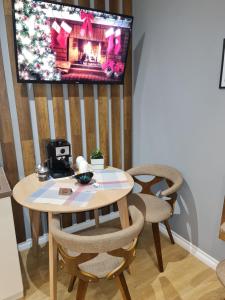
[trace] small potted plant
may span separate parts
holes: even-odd
[[[91,164],[93,168],[93,170],[103,170],[104,168],[104,158],[102,152],[98,149],[94,151],[91,154]]]

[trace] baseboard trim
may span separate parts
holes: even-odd
[[[91,227],[95,225],[95,220],[87,220],[87,221],[77,224],[73,224],[73,225],[64,229],[64,231],[68,233],[72,233],[80,231]],[[100,223],[104,223],[111,220],[115,219],[119,217],[119,213],[117,212],[110,212],[112,213],[102,216],[99,217],[99,221]],[[18,250],[20,251],[24,251],[30,249],[32,246],[32,238],[28,239],[24,242],[18,244]],[[38,242],[40,246],[41,246],[45,245],[48,241],[48,235],[46,232],[44,235],[40,236]]]
[[[191,254],[194,256],[209,267],[215,270],[219,262],[211,256],[209,255],[205,252],[185,239],[181,236],[176,233],[177,232],[172,231],[175,243],[177,244],[186,250]],[[169,238],[166,228],[163,224],[160,224],[160,231],[161,233]]]
[[[213,269],[215,270],[219,262],[215,259],[190,242],[185,239],[181,236],[176,233],[177,232],[172,231],[175,243],[177,244],[186,250],[191,254],[208,266]],[[87,220],[87,221],[79,224],[75,224],[71,226],[64,229],[66,232],[71,233],[80,231],[91,227],[95,225],[95,221],[93,220]],[[101,216],[99,218],[100,223],[102,223],[118,218],[119,216],[118,212],[113,212],[107,215]],[[26,241],[19,244],[18,245],[18,250],[21,251],[27,250],[31,248],[32,246],[32,239],[27,239]],[[41,246],[47,243],[48,241],[48,234],[45,234],[40,237],[39,238],[39,245]],[[168,237],[168,234],[166,229],[164,225],[160,223],[160,232],[164,235]]]

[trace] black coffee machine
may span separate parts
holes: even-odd
[[[49,169],[50,174],[53,178],[57,178],[70,176],[75,173],[74,172],[70,167],[71,147],[69,142],[63,139],[57,139],[53,140],[50,140],[47,145],[46,147],[47,155],[47,165]]]

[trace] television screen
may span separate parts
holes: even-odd
[[[82,8],[77,6],[64,4],[50,1],[28,0],[13,0],[13,7],[14,32],[15,42],[15,49],[17,69],[17,78],[18,82],[41,82],[48,83],[52,82],[75,83],[122,83],[124,78],[125,67],[133,18],[130,16],[115,14],[97,10]]]

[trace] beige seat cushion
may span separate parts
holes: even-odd
[[[128,204],[136,206],[143,214],[147,222],[156,223],[166,220],[170,217],[172,213],[172,209],[169,203],[154,196],[146,194],[138,193],[134,193],[129,195],[128,196]]]
[[[225,260],[224,260],[220,262],[217,267],[216,270],[217,275],[222,284],[225,286]]]
[[[108,253],[102,253],[93,259],[89,261],[79,265],[79,266],[81,270],[92,274],[98,277],[99,278],[103,278],[118,267],[123,262],[123,258],[119,257],[115,257],[107,254]]]
[[[106,253],[101,253],[93,259],[90,260],[84,263],[79,265],[79,266],[81,270],[92,274],[98,277],[99,278],[104,278],[107,274],[111,272],[115,269],[123,262],[123,258],[119,257],[115,257],[110,255]],[[100,235],[103,234],[115,232],[119,230],[120,230],[120,228],[114,227],[107,227],[103,225],[99,225],[102,227],[94,228],[93,228],[76,233],[77,234],[84,236]],[[71,256],[76,256],[79,254],[71,251],[67,251],[67,253]]]

